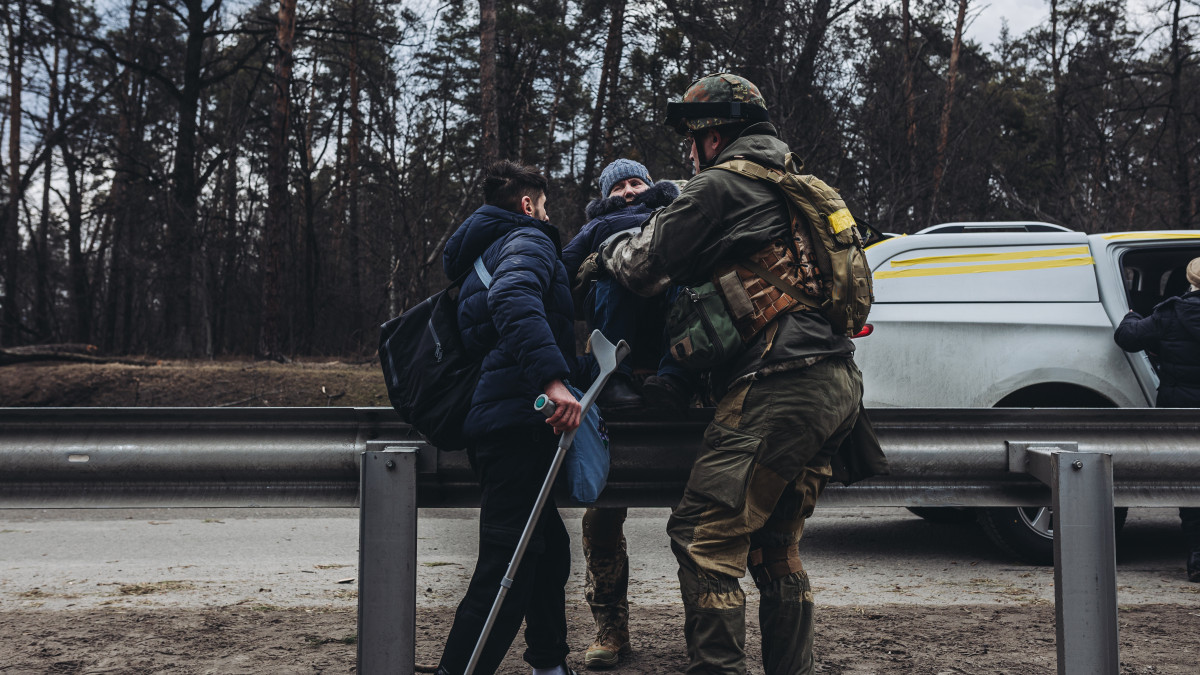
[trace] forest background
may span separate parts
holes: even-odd
[[[1149,0],[1132,16],[1125,0],[1047,0],[1048,21],[986,47],[963,37],[980,0],[526,0],[517,2],[362,0],[4,0],[0,80],[0,344],[94,343],[107,353],[175,356],[369,354],[376,344],[378,324],[445,285],[440,252],[451,231],[482,202],[477,180],[487,160],[502,157],[536,165],[552,179],[548,212],[567,238],[584,223],[583,208],[598,192],[598,173],[616,156],[645,162],[655,178],[688,178],[691,171],[681,139],[661,125],[665,106],[699,76],[727,69],[760,86],[780,134],[820,177],[839,188],[858,217],[885,232],[910,233],[934,223],[958,220],[1044,220],[1085,232],[1196,227],[1200,189],[1200,72],[1197,61],[1200,0]]]

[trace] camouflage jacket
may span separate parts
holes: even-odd
[[[790,221],[786,201],[773,185],[717,169],[707,169],[688,181],[673,204],[658,211],[637,234],[618,235],[601,251],[601,265],[621,283],[637,294],[651,296],[664,291],[670,284],[695,285],[708,281],[716,268],[746,258],[774,240],[790,236]],[[782,315],[775,330],[765,330],[753,339],[745,353],[713,374],[714,395],[720,397],[730,384],[742,378],[803,367],[820,358],[832,356],[852,357],[854,348],[848,337],[834,332],[824,317],[815,312],[796,312]],[[781,169],[788,149],[768,122],[753,125],[718,156],[715,165],[740,156],[770,168]]]

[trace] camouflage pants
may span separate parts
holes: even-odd
[[[767,675],[811,673],[813,669],[813,599],[809,582],[800,561],[797,547],[803,528],[831,474],[829,460],[856,421],[862,390],[861,375],[851,359],[828,358],[802,370],[780,372],[734,387],[721,399],[694,464],[684,495],[668,522],[668,532],[679,566],[690,674],[744,675],[745,597],[739,582],[749,568],[761,593],[760,617],[764,670]]]
[[[598,639],[608,635],[619,643],[629,641],[627,592],[629,568],[626,542],[623,532],[623,524],[627,516],[627,509],[622,507],[610,508],[589,507],[584,513],[582,534],[583,548],[586,564],[586,580],[585,597],[591,608],[596,625]]]

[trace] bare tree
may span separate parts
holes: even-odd
[[[1177,216],[1176,228],[1184,229],[1191,228],[1197,212],[1196,199],[1191,186],[1191,159],[1197,146],[1197,141],[1185,132],[1185,100],[1182,83],[1185,63],[1189,57],[1186,32],[1181,21],[1182,0],[1173,0],[1169,68],[1169,92],[1166,114],[1169,118],[1175,158],[1173,170]]]
[[[586,191],[594,177],[597,161],[602,150],[606,161],[612,152],[611,142],[602,148],[603,138],[603,120],[606,109],[610,109],[610,100],[613,96],[621,55],[623,22],[626,0],[612,0],[610,7],[610,23],[594,107],[592,113],[591,123],[583,172],[580,183]]]
[[[482,128],[482,157],[484,165],[489,165],[499,159],[499,124],[496,69],[497,32],[496,0],[480,0],[480,97]]]
[[[262,242],[263,276],[263,319],[261,324],[258,348],[260,355],[270,359],[283,360],[281,334],[283,329],[281,300],[283,280],[282,267],[283,244],[290,228],[291,218],[288,161],[288,147],[290,128],[290,86],[292,74],[297,0],[280,0],[278,6],[273,90],[275,95],[270,122],[270,141],[268,145],[268,208],[265,214]]]
[[[933,183],[929,214],[929,222],[933,222],[937,209],[937,203],[945,169],[945,156],[948,143],[950,119],[953,107],[955,88],[958,72],[958,65],[961,49],[963,27],[967,8],[968,0],[959,0],[957,17],[947,77],[946,93],[941,117],[933,177]]]
[[[8,74],[10,87],[9,96],[9,187],[3,231],[4,275],[4,303],[2,325],[0,329],[0,344],[9,343],[15,344],[21,323],[17,294],[20,285],[19,238],[19,221],[24,190],[21,178],[21,155],[22,97],[24,46],[27,36],[25,0],[19,0],[15,6],[10,5],[6,14],[6,35],[9,53]]]

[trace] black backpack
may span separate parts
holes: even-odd
[[[390,401],[401,417],[435,446],[444,451],[460,450],[466,447],[463,426],[480,375],[481,360],[467,353],[462,343],[457,321],[457,303],[459,288],[468,275],[464,274],[451,285],[382,325],[380,331],[379,356]]]

